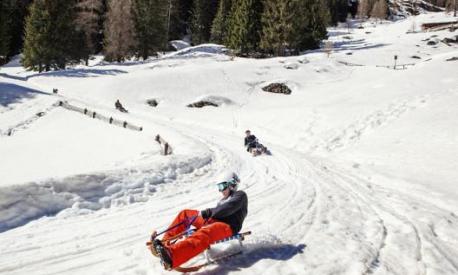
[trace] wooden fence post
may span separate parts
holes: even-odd
[[[168,155],[169,153],[169,144],[166,142],[164,145],[164,155]]]

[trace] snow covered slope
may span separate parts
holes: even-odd
[[[90,66],[39,74],[25,71],[16,60],[0,69],[0,274],[168,274],[144,246],[152,230],[165,228],[181,208],[200,209],[214,206],[220,195],[215,185],[217,177],[228,171],[236,171],[242,180],[240,188],[248,192],[249,212],[243,228],[254,232],[245,242],[244,254],[217,265],[207,267],[199,274],[458,274],[458,125],[458,60],[458,45],[441,43],[442,38],[457,36],[458,32],[412,33],[412,21],[408,19],[394,23],[365,24],[364,29],[329,29],[334,48],[329,57],[322,51],[309,52],[301,56],[260,60],[230,58],[219,45],[204,45],[143,62],[108,64],[95,59]],[[142,132],[122,128],[58,107],[62,100],[107,116],[143,126]],[[251,157],[243,147],[243,134],[248,128],[272,151],[272,156]],[[286,83],[293,92],[289,95],[266,93],[261,88],[273,82]],[[153,137],[159,134],[172,144],[174,155],[164,157]],[[418,15],[415,23],[447,18],[443,13]],[[189,108],[185,106],[200,100],[216,102],[219,107]],[[118,98],[129,113],[116,112],[113,104]],[[155,108],[146,103],[153,98],[159,103]],[[394,55],[398,56],[397,69],[393,71]]]

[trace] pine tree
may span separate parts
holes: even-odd
[[[114,61],[121,62],[135,55],[135,50],[138,44],[136,31],[133,17],[132,0],[109,0],[107,18],[105,22],[105,39],[104,43],[105,59],[109,61]]]
[[[295,0],[267,0],[265,3],[264,12],[262,17],[263,29],[262,27],[263,33],[260,45],[262,49],[268,52],[273,53],[276,55],[285,55],[287,47],[289,49],[290,39],[293,34],[293,21],[295,14]]]
[[[80,51],[82,44],[81,35],[76,31],[74,26],[75,14],[75,1],[71,0],[60,1],[52,0],[35,0],[30,8],[30,14],[26,20],[23,64],[28,69],[40,71],[54,69],[64,69],[68,63],[79,62],[82,56]]]
[[[319,0],[297,0],[295,9],[297,15],[294,16],[293,28],[294,30],[291,41],[291,48],[297,53],[304,50],[318,48],[320,41],[327,38],[327,33],[326,26],[329,21],[328,14],[322,4]]]
[[[360,0],[358,7],[358,16],[361,18],[368,18],[372,16],[372,12],[376,3],[379,0]]]
[[[242,53],[247,53],[250,51],[258,50],[262,28],[261,17],[263,10],[263,0],[235,0],[232,5],[228,27],[228,35],[225,42],[226,45],[231,48]]]
[[[189,33],[191,23],[192,19],[192,9],[194,4],[194,0],[168,0],[171,8],[170,13],[170,21],[168,35],[168,40],[182,39],[185,35]]]
[[[27,9],[31,1],[32,0],[0,0],[0,56],[4,56],[9,57],[19,53],[22,49],[23,45],[24,29],[24,19],[27,13]]]
[[[212,25],[211,32],[210,41],[220,44],[224,43],[225,40],[227,36],[227,31],[228,27],[227,27],[229,15],[233,0],[220,0],[220,2],[217,13],[214,20]]]
[[[369,5],[368,0],[360,0],[358,5],[358,9],[357,14],[360,19],[364,19],[368,17],[369,13]]]
[[[136,46],[137,55],[145,59],[146,59],[159,49],[165,48],[167,42],[166,33],[168,1],[166,0],[134,0],[134,18],[136,33],[136,39],[138,43]]]
[[[194,3],[192,15],[191,31],[192,35],[192,42],[195,44],[199,44],[208,42],[210,40],[210,36],[212,24],[216,14],[218,5],[218,0],[194,0]]]
[[[101,18],[103,14],[104,9],[103,0],[77,0],[77,16],[75,22],[77,30],[81,31],[84,36],[84,46],[81,50],[84,56],[86,56],[86,64],[88,63],[88,59],[89,55],[97,53],[100,49],[99,43],[100,43],[99,39],[102,28],[100,24]]]
[[[452,12],[453,10],[453,16],[457,16],[458,5],[458,1],[456,0],[446,0],[446,3],[444,5],[446,9],[447,12]]]
[[[325,7],[326,5],[330,16],[330,21],[332,25],[337,25],[338,22],[345,22],[346,18],[347,18],[347,14],[349,11],[349,5],[348,0],[326,0]],[[364,1],[366,0],[361,0]]]
[[[371,12],[371,17],[379,19],[386,19],[387,16],[388,8],[387,0],[379,0],[376,2],[375,3]]]
[[[11,40],[12,37],[11,32],[12,32],[11,27],[13,8],[12,1],[7,0],[0,2],[0,65],[6,63],[10,54]]]

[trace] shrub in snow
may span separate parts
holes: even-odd
[[[442,42],[444,42],[446,44],[457,44],[458,42],[458,35],[456,36],[454,37],[456,38],[449,38],[447,37],[442,40]]]
[[[149,99],[151,100],[147,100],[147,104],[153,107],[156,107],[158,104],[157,100],[153,99]]]
[[[193,103],[187,105],[187,107],[194,108],[201,108],[205,106],[209,106],[218,107],[218,105],[212,102],[203,100],[201,101],[200,101]]]
[[[432,45],[430,46],[435,45],[438,43],[434,41],[429,41],[428,40],[427,45]]]
[[[302,64],[306,64],[310,62],[307,58],[301,58],[303,59],[299,59],[298,62]]]
[[[263,87],[262,90],[266,92],[277,93],[290,95],[292,91],[291,90],[286,84],[282,83],[272,83],[267,86]]]
[[[295,63],[289,63],[283,66],[285,67],[283,68],[295,70],[299,68],[299,65]]]
[[[458,61],[458,57],[453,57],[446,60],[447,61]]]
[[[217,107],[225,105],[229,105],[235,103],[230,99],[225,97],[212,95],[207,95],[198,98],[194,100],[194,103],[188,104],[187,107],[195,107],[200,108],[206,106],[210,106]]]

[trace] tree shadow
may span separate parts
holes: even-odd
[[[390,44],[379,43],[377,44],[371,44],[365,43],[365,39],[357,39],[359,40],[338,41],[333,43],[333,52],[345,51],[352,50],[352,51],[357,50],[362,50],[376,48],[387,46]]]
[[[62,70],[46,72],[34,74],[26,77],[26,81],[27,80],[31,78],[40,76],[61,77],[70,77],[79,78],[96,77],[109,75],[113,76],[115,75],[127,73],[127,71],[115,69],[69,69],[67,70]]]
[[[37,90],[22,86],[10,83],[1,83],[0,81],[0,105],[6,107],[11,104],[19,102],[22,99],[32,98],[37,94],[39,94],[48,95],[48,94]]]
[[[245,244],[243,254],[236,256],[218,264],[216,268],[197,273],[200,275],[222,275],[248,268],[252,266],[259,261],[266,259],[280,261],[286,261],[298,254],[302,254],[306,246],[305,244],[301,244],[295,245],[289,244],[265,242],[266,243]]]
[[[340,30],[328,30],[328,37],[331,37],[345,35],[351,35],[348,31]]]

